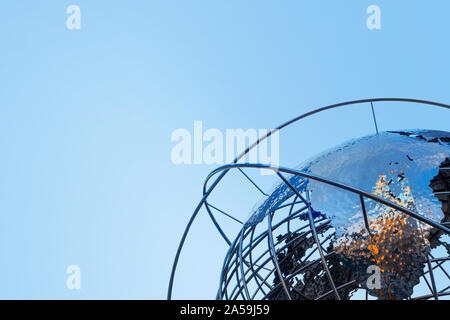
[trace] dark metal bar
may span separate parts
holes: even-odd
[[[266,231],[260,235],[255,239],[254,243],[250,243],[243,249],[246,250],[249,246],[248,252],[242,257],[245,258],[252,250],[256,246],[267,237],[268,231]],[[261,254],[255,261],[254,263],[257,267],[257,263],[263,258],[265,254],[269,253],[270,248],[269,248]],[[274,230],[278,228],[286,222],[285,219],[275,225],[272,229]],[[227,258],[234,254],[236,250],[231,251],[231,247],[227,254]],[[231,275],[228,279],[226,286],[228,285],[229,281],[236,270],[236,266],[231,273]],[[263,266],[272,259],[270,258],[263,262],[262,266]],[[308,226],[304,226],[294,231],[297,232],[307,227]],[[289,246],[289,243],[283,246],[280,250],[283,250]],[[223,270],[227,269],[227,264],[225,261]],[[259,267],[255,270],[258,272],[263,267]],[[252,280],[253,275],[250,275],[248,280]],[[239,237],[237,237],[234,243],[237,243]],[[279,263],[283,262],[285,258],[283,258]],[[220,278],[223,279],[223,272]],[[298,210],[303,212],[303,209]],[[264,279],[267,280],[268,276]],[[323,221],[322,219],[318,222]],[[279,242],[276,243],[279,244]],[[287,219],[290,217],[286,218]]]
[[[435,296],[432,294],[428,295],[425,295],[413,298],[411,299],[414,300],[426,300],[430,298],[432,298]],[[436,295],[441,296],[445,296],[450,295],[450,292],[442,292],[441,294],[441,292]]]
[[[288,216],[291,216],[292,215],[292,211],[296,202],[297,198],[297,196],[295,196],[293,202],[292,200],[292,205],[290,207]],[[287,229],[288,235],[289,241],[291,237],[290,226],[291,219],[290,218],[287,222]]]
[[[266,250],[255,260],[254,265],[258,267],[256,270],[256,274],[270,261],[271,261],[271,257],[270,257],[263,262],[262,262],[261,266],[256,265],[266,254],[270,252],[270,248],[269,248]],[[262,234],[256,238],[255,242],[258,242],[258,244],[267,237],[268,231],[267,231]],[[279,227],[283,224],[285,223],[285,221],[281,221],[273,227],[273,231]],[[256,245],[252,245],[251,247],[246,254],[244,254],[243,258],[245,258],[251,251]],[[272,269],[268,275],[264,278],[265,282],[271,274],[276,270],[272,268]],[[248,279],[249,282],[255,275],[255,274],[251,274]],[[279,249],[280,250],[284,250],[287,246],[288,248],[288,243],[286,245]],[[231,277],[236,271],[236,268],[235,267],[231,273]],[[307,226],[304,226],[296,230],[296,232],[306,227]],[[278,263],[281,263],[285,260],[283,259]],[[234,289],[231,295],[233,295],[235,290]],[[277,245],[281,242],[279,241],[278,240]],[[246,273],[250,271],[248,270]],[[228,285],[229,281],[227,281]],[[249,245],[246,246],[250,246],[250,243]],[[246,250],[246,248],[243,249]]]
[[[246,174],[245,173],[241,168],[238,168],[241,173],[258,189],[263,195],[268,197],[269,195],[264,192],[250,177]]]
[[[337,286],[337,290],[340,290],[357,283],[357,281],[356,280],[352,280],[348,282],[338,287]],[[320,300],[328,296],[334,292],[335,291],[331,290],[322,295],[317,298],[316,299],[316,300]]]
[[[364,199],[362,195],[360,195],[360,200],[363,213],[365,226],[368,232],[370,237],[372,238],[373,236],[370,229],[369,225],[368,218],[365,205]]]
[[[205,200],[205,209],[206,209],[209,216],[219,233],[228,245],[231,245],[231,242],[226,235],[220,226],[217,222],[209,207],[208,203]]]
[[[321,262],[321,259],[319,258],[305,265],[303,265],[294,272],[287,277],[286,278],[287,281],[291,280],[293,278],[301,272],[310,267],[316,264]],[[282,284],[278,284],[274,286],[274,290],[277,290],[281,285]],[[332,255],[330,254],[328,254],[324,256],[327,257]],[[263,301],[267,296],[262,299]]]
[[[441,262],[436,262],[436,266],[432,267],[432,270],[438,269],[441,265],[445,263],[447,261],[439,261]],[[429,269],[428,271],[424,271],[423,275],[427,275],[429,273]],[[432,262],[431,258],[430,261],[431,262]]]
[[[243,285],[245,293],[248,299],[251,299],[250,294],[248,290],[247,283],[245,279],[245,275],[243,267],[242,249],[243,237],[245,229],[246,228],[242,228],[239,244],[239,262],[241,274],[243,281]]]
[[[279,277],[280,277],[280,281],[287,297],[290,300],[292,300],[288,289],[286,285],[285,280],[283,277],[280,267],[276,258],[276,253],[274,245],[272,229],[272,216],[270,213],[268,216],[268,241],[270,250],[270,254],[276,270]]]
[[[422,276],[425,281],[425,282],[431,293],[432,294],[433,294],[433,290],[430,284],[425,275],[427,274],[424,274],[426,273],[422,274]]]
[[[269,287],[269,289],[270,291],[272,286],[271,286],[264,281],[263,280],[263,278],[257,272],[255,280],[259,289],[260,287],[264,295],[266,294],[263,288],[263,284],[264,284]],[[251,268],[253,274],[254,273],[255,273],[253,258],[253,251],[251,247],[249,250],[249,268]],[[253,227],[252,230],[249,243],[253,243],[253,239],[255,230],[255,227]],[[260,284],[258,280],[258,278],[262,281],[262,284]],[[253,294],[252,299],[254,299],[255,295],[254,296]]]
[[[239,274],[238,269],[241,265],[239,260],[236,260],[239,258],[237,257],[235,261],[236,266],[236,270],[235,275],[237,283],[237,286],[242,289],[244,287],[241,284],[241,280]],[[244,294],[242,290],[239,291],[243,299],[245,300],[245,298]]]
[[[326,262],[324,256],[322,249],[317,233],[312,215],[311,205],[310,205],[308,215],[311,228],[313,232],[313,236],[317,246],[323,265],[324,269],[326,272],[328,279],[337,299],[341,301],[341,299],[338,292],[329,270]],[[309,192],[310,191],[306,191],[306,198],[309,203],[310,203]]]
[[[443,289],[440,291],[438,292],[441,293],[446,292],[449,288],[450,290],[450,286],[447,286],[447,287]]]
[[[319,254],[320,254],[324,269],[326,271],[329,282],[335,292],[336,298],[340,301],[340,296],[336,289],[335,285],[330,273],[323,254],[320,242],[318,238],[317,233],[312,215],[311,204],[309,197],[309,191],[306,192],[306,199],[303,197],[301,195],[289,182],[281,173],[277,171],[277,174],[283,181],[300,199],[308,204],[308,216],[311,230],[315,241],[318,248]]]
[[[433,255],[431,253],[429,254],[432,259],[430,259],[430,263],[435,262],[436,262],[437,265],[441,270],[447,277],[450,281],[450,276],[442,266],[446,261],[450,260],[450,257],[445,258],[441,258],[435,259]]]
[[[445,261],[443,262],[450,260],[450,257],[444,257],[442,258],[434,258],[429,261],[432,262],[436,262]],[[433,257],[431,254],[429,255]]]
[[[373,118],[376,130],[376,133],[379,134],[377,123],[377,122],[374,109],[372,100],[370,103],[371,103],[371,106]]]
[[[298,237],[291,240],[291,241],[287,243],[282,247],[278,250],[281,251],[285,249],[285,248],[289,247],[290,244],[298,239]],[[268,251],[268,250],[261,254],[256,261],[259,261]],[[304,259],[306,260],[318,249],[316,248]],[[285,257],[279,261],[279,263],[283,263],[288,257],[287,256]],[[267,280],[270,275],[274,270],[274,269],[266,276],[265,280]],[[262,264],[264,265],[271,259],[269,258]],[[304,226],[299,229],[294,232],[296,232],[308,226]],[[253,275],[252,274],[249,278],[249,280],[251,279]],[[302,242],[307,240],[303,238]],[[256,294],[259,290],[258,288],[255,293]],[[307,233],[313,232],[310,230]]]
[[[231,256],[233,249],[234,248],[238,238],[236,238],[232,244],[228,249],[227,253],[225,256],[220,276],[220,284],[216,297],[216,299],[222,299],[224,291],[227,296],[227,292],[225,290],[227,285],[225,282],[225,286],[226,287],[222,288],[222,285],[225,279],[225,274],[227,274],[227,272],[229,265]],[[228,296],[225,297],[228,299]]]
[[[221,213],[235,221],[242,225],[244,224],[243,222],[229,214],[228,214],[225,212],[221,210],[209,203],[207,203],[207,205],[213,208],[217,211]]]
[[[428,254],[427,256],[427,264],[429,269],[430,277],[432,285],[432,292],[435,298],[435,300],[439,300],[437,293],[438,294],[436,287],[433,271],[430,260]]]
[[[213,183],[206,193],[205,192],[203,197],[197,206],[188,223],[178,246],[174,261],[172,268],[169,282],[167,299],[171,301],[173,286],[174,278],[178,261],[188,233],[198,213],[209,195],[215,187],[220,181],[227,172],[223,172]]]

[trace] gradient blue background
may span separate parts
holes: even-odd
[[[202,120],[205,128],[272,128],[299,114],[320,106],[353,99],[388,96],[418,98],[450,103],[449,82],[449,21],[450,3],[446,1],[266,1],[256,0],[210,1],[154,1],[15,1],[0,3],[0,298],[165,298],[172,260],[183,230],[200,197],[204,178],[215,167],[206,165],[176,166],[170,160],[172,130],[180,128],[192,129],[194,120]],[[324,113],[281,133],[281,165],[291,166],[316,153],[350,138],[374,132],[369,105]],[[203,212],[194,226],[181,260],[174,289],[174,298],[214,298],[226,247]],[[422,108],[400,104],[377,104],[376,108],[380,130],[423,127],[450,131],[449,113],[432,107]],[[237,177],[229,189],[214,195],[222,207],[245,219],[258,196],[245,181]],[[372,4],[381,6],[382,30],[369,31],[366,27],[366,8]],[[66,267],[73,264],[81,266],[82,289],[71,291],[66,288]],[[68,31],[66,9],[71,3],[81,7],[81,30]],[[272,176],[261,180],[267,191],[275,181]]]

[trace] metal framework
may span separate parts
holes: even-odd
[[[211,220],[229,247],[222,269],[217,299],[299,299],[307,300],[316,299],[349,299],[354,291],[362,288],[359,280],[353,276],[351,270],[340,264],[330,243],[334,233],[328,218],[316,214],[312,208],[308,190],[297,190],[284,175],[298,176],[330,185],[359,196],[365,227],[371,236],[365,205],[366,201],[373,201],[399,211],[435,229],[433,246],[443,245],[450,252],[449,244],[441,241],[437,235],[450,235],[450,218],[448,214],[440,223],[436,222],[408,209],[357,188],[315,175],[284,167],[276,167],[260,164],[238,163],[249,151],[276,132],[302,119],[327,110],[348,106],[370,104],[376,131],[378,131],[373,104],[377,102],[407,102],[450,109],[450,105],[423,100],[400,98],[377,98],[344,102],[316,109],[288,121],[259,139],[242,153],[230,164],[217,168],[209,174],[204,183],[203,196],[193,213],[182,236],[174,261],[169,283],[167,299],[171,299],[176,269],[183,246],[190,229],[201,208],[205,208]],[[269,196],[243,171],[250,168],[273,170],[287,187],[292,191],[292,195],[276,208],[267,214],[267,227],[261,233],[257,230],[261,223],[257,225],[245,224],[238,219],[209,203],[207,199],[226,174],[231,170],[238,170],[263,196]],[[436,270],[440,271],[450,283],[450,274],[443,266],[450,258],[448,254],[437,258],[430,252],[426,259],[427,270],[421,275],[431,294],[416,297],[412,299],[437,299],[450,295],[450,284],[443,288],[438,288],[435,275]],[[230,218],[242,225],[241,231],[231,242],[215,218],[213,210]],[[445,197],[450,204],[449,190],[434,192],[439,197]],[[446,176],[450,166],[449,162],[449,166],[441,167],[440,172]],[[368,300],[368,289],[364,296]]]

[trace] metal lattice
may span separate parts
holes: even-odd
[[[425,217],[414,211],[357,188],[293,169],[259,164],[236,163],[253,148],[273,133],[272,131],[247,149],[233,163],[216,169],[207,177],[203,190],[203,197],[193,214],[184,233],[176,255],[169,284],[168,299],[171,298],[175,272],[180,253],[190,228],[201,208],[205,208],[209,216],[219,232],[229,246],[222,269],[216,299],[277,299],[300,300],[331,299],[346,300],[354,297],[356,292],[363,293],[358,299],[368,299],[372,291],[362,284],[364,280],[339,258],[331,240],[336,234],[329,218],[315,211],[310,199],[308,190],[295,188],[287,177],[298,176],[336,187],[359,196],[361,209],[364,216],[365,227],[370,235],[370,229],[366,211],[366,201],[374,201],[415,219],[421,224],[432,227],[428,239],[432,250],[427,252],[423,272],[419,275],[429,290],[429,294],[421,295],[409,295],[408,299],[437,299],[450,295],[450,271],[445,264],[450,258],[450,247],[448,239],[450,232],[450,157],[442,163],[438,175],[429,183],[435,196],[441,201],[444,217],[440,223]],[[256,224],[243,223],[232,215],[209,203],[207,198],[230,170],[237,170],[263,195],[268,196],[244,171],[252,168],[273,170],[284,184],[291,190],[292,194],[273,210],[267,212],[263,222]],[[370,103],[373,111],[373,103],[383,101],[420,103],[450,109],[448,105],[423,100],[392,98],[382,98],[353,101],[337,104],[318,109],[300,116],[275,129],[279,130],[301,119],[326,110],[356,104]],[[231,242],[213,215],[213,211],[227,216],[243,226],[240,231]],[[440,282],[436,281],[436,271],[440,272]]]

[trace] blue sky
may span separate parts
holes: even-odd
[[[171,134],[177,127],[192,130],[194,120],[202,120],[205,128],[273,128],[291,118],[317,107],[353,99],[390,96],[426,99],[449,103],[448,78],[450,72],[448,35],[450,2],[446,1],[292,1],[199,1],[97,1],[7,1],[0,4],[0,100],[0,147],[2,151],[0,193],[0,298],[123,298],[154,299],[165,298],[171,264],[182,232],[201,195],[204,178],[215,167],[206,165],[176,166],[170,160]],[[328,147],[374,131],[369,106],[328,112],[290,128],[280,135],[281,165],[292,166]],[[226,248],[208,219],[203,213],[194,226],[181,260],[173,297],[186,298],[213,298],[217,289],[219,270]],[[375,105],[380,129],[430,128],[450,131],[448,112],[434,108],[422,108],[399,104]],[[236,182],[229,190],[213,196],[245,219],[258,196],[245,197],[248,185]],[[66,267],[73,264],[81,266],[82,290],[67,290],[66,285]],[[366,8],[374,3],[381,8],[382,30],[368,30]],[[81,30],[68,30],[66,8],[73,3],[81,8]],[[275,181],[269,178],[263,182],[269,188]]]

